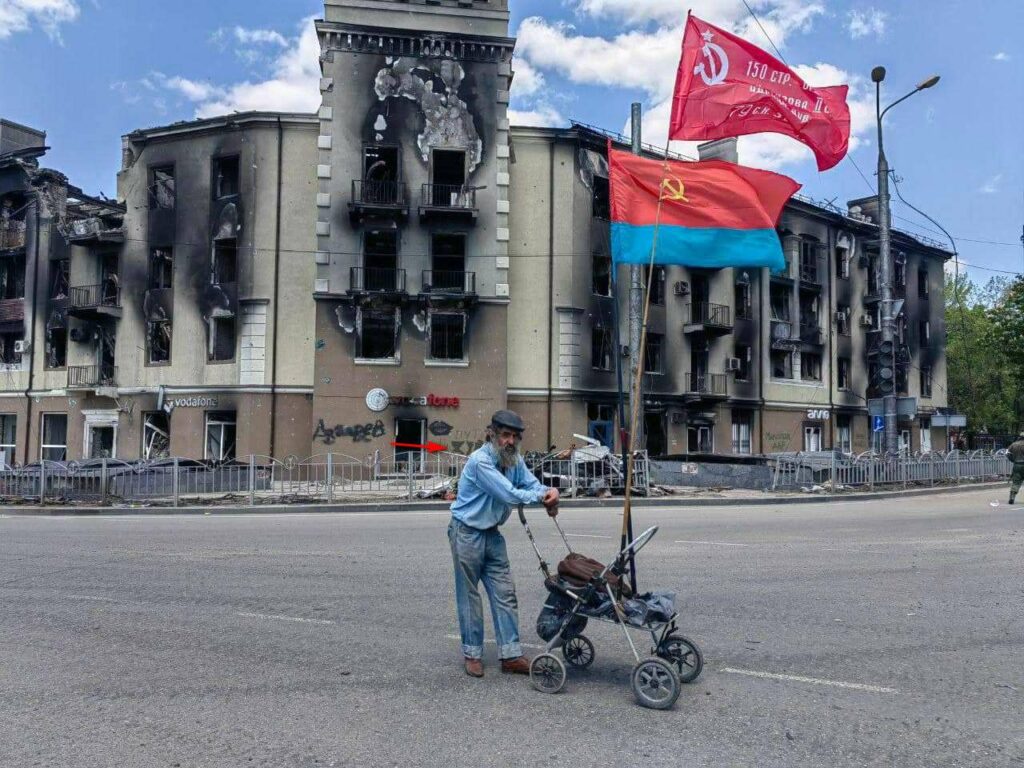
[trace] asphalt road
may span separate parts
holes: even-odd
[[[814,506],[638,509],[638,527],[658,523],[660,532],[640,556],[640,585],[677,590],[684,628],[705,650],[706,670],[667,713],[638,708],[628,688],[631,655],[618,629],[605,625],[587,630],[598,650],[593,668],[571,675],[564,693],[552,696],[534,692],[526,679],[500,675],[491,643],[483,681],[461,673],[444,513],[0,518],[0,766],[183,766],[677,766],[1024,766],[1024,507],[989,506],[1003,491],[964,494]],[[520,526],[505,527],[519,591],[524,642],[540,644],[532,628],[544,595],[534,556]],[[578,549],[603,559],[614,550],[621,518],[613,509],[572,509],[560,517]],[[534,510],[540,544],[553,558],[562,546],[553,527]]]

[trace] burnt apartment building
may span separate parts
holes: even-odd
[[[239,455],[304,453],[308,450],[312,387],[312,238],[308,224],[316,196],[311,170],[315,161],[316,120],[313,116],[250,113],[138,131],[123,137],[117,203],[85,196],[57,172],[40,168],[44,134],[3,123],[3,139],[16,129],[24,147],[0,151],[0,246],[3,369],[0,380],[0,423],[5,461],[74,460],[101,457],[154,459],[172,455],[221,460]]]
[[[390,447],[393,441],[416,445],[436,439],[463,453],[478,445],[490,413],[505,406],[509,292],[509,127],[507,113],[514,41],[509,38],[506,0],[418,0],[326,0],[324,20],[318,22],[322,68],[318,147],[315,231],[317,241],[315,289],[317,342],[314,357],[314,453],[330,450],[362,456],[377,450],[420,461],[420,450]]]
[[[942,431],[931,429],[931,415],[946,404],[943,280],[947,250],[902,232],[893,232],[897,297],[904,299],[894,351],[880,344],[877,205],[873,198],[852,201],[844,211],[795,197],[787,206],[777,228],[787,263],[784,271],[655,267],[643,378],[643,442],[653,454],[751,454],[836,448],[853,453],[873,447],[867,401],[879,395],[877,369],[896,354],[898,394],[916,398],[916,409],[900,420],[901,446],[914,451],[943,447]],[[616,364],[621,355],[628,389],[628,268],[623,266],[612,284],[606,147],[608,135],[579,125],[569,129],[512,129],[511,202],[511,304],[509,314],[509,402],[535,426],[530,446],[566,445],[577,433],[612,445],[618,426]],[[727,141],[703,145],[701,151],[735,161],[735,143]]]

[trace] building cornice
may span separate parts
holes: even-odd
[[[356,25],[329,21],[317,21],[316,26],[324,54],[336,52],[442,59],[465,61],[504,62],[511,58],[515,44],[514,38],[439,32],[426,32]]]

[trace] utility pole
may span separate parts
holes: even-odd
[[[630,380],[635,382],[640,364],[640,352],[642,329],[643,291],[644,284],[641,264],[630,264],[629,314],[628,318],[629,326]],[[642,105],[636,102],[631,104],[631,148],[633,153],[639,156],[642,152],[642,140],[641,127]],[[634,445],[640,447],[644,445],[643,434],[643,397],[642,390],[634,393],[638,400],[636,407],[637,424],[630,424],[631,434],[635,435]]]

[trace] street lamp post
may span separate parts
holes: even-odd
[[[897,377],[895,334],[896,317],[894,312],[893,289],[894,269],[891,248],[890,198],[888,184],[889,166],[884,152],[882,122],[885,114],[894,106],[920,91],[934,86],[939,80],[939,76],[932,76],[922,82],[912,91],[892,103],[883,110],[880,103],[880,86],[886,75],[885,67],[878,66],[871,71],[871,78],[876,86],[876,112],[878,155],[877,163],[879,246],[880,251],[881,321],[882,340],[892,351],[890,377],[881,372],[887,367],[885,362],[879,361],[880,375],[883,379],[892,378],[892,392],[883,391],[884,443],[885,452],[898,452],[897,417]]]

